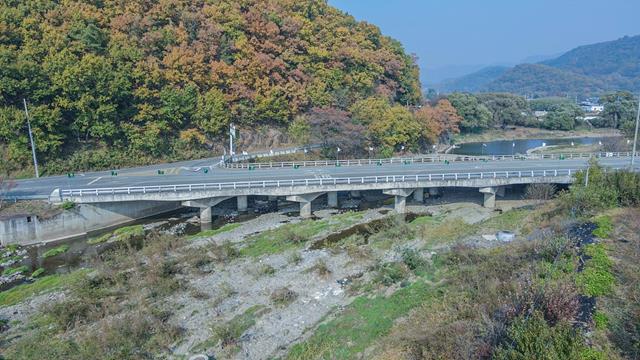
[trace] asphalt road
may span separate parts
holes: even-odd
[[[388,164],[382,166],[370,165],[342,167],[325,167],[261,169],[254,170],[214,168],[205,174],[201,171],[181,171],[174,174],[159,175],[146,172],[127,171],[119,172],[118,176],[111,176],[109,172],[90,173],[73,177],[61,176],[16,181],[15,187],[5,195],[10,198],[46,197],[55,189],[88,189],[122,187],[232,182],[299,179],[355,177],[455,173],[509,171],[554,170],[587,168],[588,159],[578,159],[576,160],[520,160],[477,162],[454,162],[449,164],[437,163],[420,163],[408,165]],[[600,158],[601,165],[617,168],[628,167],[630,158]],[[211,164],[209,159],[198,160],[207,166]]]

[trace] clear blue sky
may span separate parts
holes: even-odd
[[[616,39],[625,35],[640,35],[640,0],[414,0],[329,0],[330,4],[362,20],[378,25],[384,33],[401,41],[408,52],[415,53],[420,59],[421,69],[441,69],[455,65],[480,65],[517,63],[531,56],[558,54],[580,45]]]

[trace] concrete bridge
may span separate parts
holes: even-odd
[[[8,219],[0,219],[0,239],[1,243],[30,241],[36,242],[85,234],[104,228],[125,224],[132,221],[186,207],[199,208],[202,223],[211,223],[212,208],[226,200],[235,199],[238,211],[247,211],[251,196],[281,197],[300,204],[300,214],[304,217],[312,216],[311,205],[314,200],[326,196],[327,206],[338,207],[339,193],[357,194],[362,191],[377,190],[394,197],[395,211],[403,213],[409,197],[421,202],[427,193],[433,195],[448,188],[474,188],[484,195],[484,206],[494,207],[496,196],[502,195],[506,186],[536,183],[570,184],[578,171],[586,169],[589,165],[587,157],[528,159],[502,157],[498,159],[477,159],[467,158],[444,162],[430,161],[395,161],[384,164],[352,161],[344,165],[284,166],[276,168],[244,169],[217,168],[209,171],[186,171],[173,175],[154,175],[134,173],[117,176],[99,174],[71,177],[55,177],[21,180],[5,195],[18,199],[48,198],[51,202],[73,201],[77,206],[73,211],[65,211],[55,219],[37,219],[28,214]],[[602,156],[599,161],[604,167],[616,169],[628,167],[630,159],[622,154]]]
[[[450,187],[460,187],[477,188],[484,194],[484,206],[495,207],[495,195],[500,195],[505,186],[511,185],[537,183],[546,183],[569,184],[579,168],[572,169],[549,169],[521,171],[461,172],[426,174],[370,176],[335,178],[309,178],[286,180],[271,180],[234,182],[202,183],[130,187],[54,190],[49,199],[54,202],[69,201],[86,204],[107,203],[122,203],[143,201],[166,202],[180,202],[182,206],[201,208],[201,222],[211,222],[211,207],[231,198],[236,198],[239,212],[247,210],[249,196],[259,196],[286,197],[287,200],[300,203],[300,214],[304,217],[311,217],[311,202],[322,195],[327,194],[329,207],[337,207],[338,192],[355,192],[367,190],[380,190],[384,193],[395,197],[395,210],[400,213],[404,212],[407,198],[412,196],[418,201],[423,201],[425,189],[432,194],[437,193],[438,189]]]

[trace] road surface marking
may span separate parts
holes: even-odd
[[[88,185],[92,185],[93,184],[103,178],[101,177],[99,177],[95,179],[88,183]]]

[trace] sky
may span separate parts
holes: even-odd
[[[626,35],[640,35],[640,0],[415,0],[329,0],[330,4],[352,15],[356,18],[379,26],[383,33],[401,41],[409,53],[415,53],[419,58],[423,82],[432,83],[447,77],[463,75],[488,65],[513,65],[532,57],[553,57],[578,46],[616,39]]]

